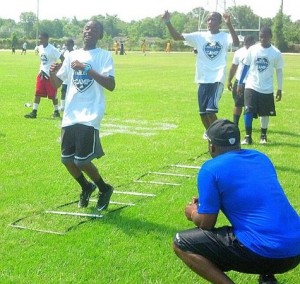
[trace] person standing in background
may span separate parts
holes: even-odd
[[[255,44],[255,40],[253,36],[245,36],[244,39],[244,46],[237,50],[234,54],[232,64],[229,73],[227,86],[228,90],[232,91],[233,101],[234,99],[233,118],[233,122],[237,125],[239,124],[239,120],[244,106],[244,94],[238,94],[237,89],[239,78],[240,80],[241,73],[243,66],[243,60],[245,57],[247,53],[248,48],[254,44]],[[236,75],[236,79],[233,85],[232,84],[232,80],[235,75]],[[244,88],[244,83],[245,81],[244,79],[243,86]]]
[[[274,98],[274,72],[276,69],[277,83],[276,101],[281,101],[282,95],[283,73],[283,60],[281,52],[276,47],[271,44],[272,34],[271,28],[267,27],[263,27],[260,31],[259,36],[260,42],[252,46],[248,50],[247,55],[243,61],[244,65],[238,87],[238,91],[241,95],[244,92],[245,112],[244,117],[245,131],[246,133],[245,138],[241,143],[245,145],[249,145],[252,144],[252,126],[253,118],[260,117],[261,132],[260,137],[260,144],[267,144],[267,133],[270,116],[276,116],[276,112]],[[244,91],[243,83],[246,76],[247,78]]]
[[[32,119],[37,118],[37,113],[41,98],[44,97],[51,99],[54,107],[54,112],[51,118],[60,118],[60,114],[58,108],[57,90],[51,83],[49,77],[49,72],[51,64],[55,63],[55,62],[60,59],[62,63],[63,59],[64,61],[64,56],[51,44],[49,42],[49,36],[47,32],[42,32],[39,36],[39,40],[40,44],[38,48],[39,52],[40,60],[41,60],[39,72],[36,79],[36,90],[34,98],[33,108],[31,113],[25,115],[25,118]]]
[[[218,104],[223,92],[226,72],[227,60],[227,54],[230,44],[233,43],[233,46],[239,46],[239,39],[232,25],[228,14],[224,14],[223,17],[226,25],[229,30],[230,34],[220,31],[220,27],[222,23],[222,15],[216,12],[210,13],[207,18],[207,26],[208,30],[204,32],[197,32],[180,34],[172,25],[170,20],[171,16],[167,10],[162,17],[173,39],[185,41],[191,46],[197,50],[197,56],[195,78],[195,82],[199,85],[198,90],[198,101],[200,118],[206,130],[217,118]],[[204,132],[203,138],[205,138],[205,134]]]

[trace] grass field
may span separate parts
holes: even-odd
[[[60,162],[60,121],[50,119],[53,109],[50,101],[42,99],[37,120],[25,120],[24,115],[32,110],[24,107],[24,103],[32,102],[39,59],[32,53],[23,56],[4,51],[0,53],[1,64],[0,75],[1,118],[0,127],[0,197],[0,283],[160,283],[168,284],[179,283],[205,283],[185,266],[174,254],[171,247],[174,234],[179,230],[189,228],[193,225],[184,218],[183,211],[185,206],[196,193],[196,168],[181,168],[177,165],[200,166],[208,158],[206,141],[202,139],[203,129],[198,114],[196,92],[197,86],[193,83],[195,58],[192,53],[150,54],[146,56],[136,53],[115,57],[116,79],[117,87],[113,93],[106,92],[107,106],[102,128],[102,142],[106,155],[95,162],[106,181],[114,185],[116,192],[111,201],[136,205],[122,208],[121,204],[112,204],[102,218],[95,219],[73,216],[48,214],[44,210],[60,210],[66,212],[95,213],[93,202],[87,209],[78,209],[75,202],[78,198],[79,188]],[[276,166],[280,180],[292,205],[300,212],[300,162],[299,140],[300,136],[299,105],[300,55],[284,55],[285,64],[283,100],[277,104],[277,117],[270,118],[269,145],[258,145],[259,133],[259,121],[254,122],[254,144],[250,147],[259,149],[270,156]],[[232,118],[232,95],[225,89],[220,105],[219,118]],[[277,278],[281,284],[300,283],[300,267]],[[246,284],[257,283],[257,276],[229,272],[235,283]],[[61,235],[11,227],[12,223],[29,228],[55,232]],[[227,224],[226,218],[220,216],[217,226]],[[124,192],[137,192],[149,195],[138,195],[120,194]],[[163,184],[152,184],[157,181]],[[232,57],[230,53],[228,65]]]

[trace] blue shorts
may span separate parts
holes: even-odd
[[[217,113],[218,111],[218,104],[220,99],[223,92],[224,86],[222,83],[218,82],[214,83],[203,83],[199,84],[198,93],[198,99],[199,111],[200,115],[202,114],[213,113]]]

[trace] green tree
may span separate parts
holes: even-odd
[[[22,27],[24,32],[24,36],[28,38],[34,38],[35,36],[35,34],[34,27],[37,21],[37,19],[36,15],[32,12],[25,12],[20,14],[20,23]]]
[[[283,29],[283,16],[282,9],[280,9],[276,16],[275,16],[273,24],[273,38],[274,44],[279,50],[283,52],[287,51],[287,44],[285,40]]]

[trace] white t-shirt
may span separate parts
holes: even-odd
[[[230,34],[224,32],[220,32],[216,34],[212,34],[208,31],[204,32],[197,32],[186,34],[182,34],[188,44],[198,50],[197,57],[195,77],[195,83],[211,83],[220,82],[224,84],[226,71],[227,58],[227,54],[228,48],[232,40]]]
[[[64,58],[66,59],[67,55],[68,56],[70,52],[67,48],[63,53]],[[68,80],[67,78],[66,80],[64,80],[62,84],[67,84]]]
[[[100,123],[105,111],[105,103],[104,88],[93,79],[88,76],[83,70],[76,71],[71,68],[71,63],[75,60],[90,66],[96,71],[102,75],[114,77],[114,68],[112,56],[109,52],[100,48],[86,51],[82,49],[72,51],[65,59],[61,68],[57,73],[57,76],[63,81],[67,79],[67,83],[68,85],[65,102],[65,108],[62,123],[62,127],[64,127],[76,124],[81,124],[94,127],[96,129],[100,129]]]
[[[233,58],[232,63],[233,64],[238,66],[235,77],[238,81],[240,80],[244,64],[243,65],[243,61],[247,54],[248,50],[245,46],[235,51]],[[246,77],[243,82],[243,84],[246,80]]]
[[[40,58],[41,60],[40,67],[40,71],[42,71],[46,73],[49,77],[49,74],[50,66],[54,63],[60,58],[61,54],[52,44],[48,43],[48,44],[45,48],[43,45],[39,45],[38,49]]]
[[[273,80],[274,74],[274,69],[282,69],[284,64],[281,52],[277,48],[272,45],[267,48],[262,47],[260,42],[250,47],[248,51],[247,55],[244,60],[244,65],[250,65],[247,77],[245,88],[249,88],[254,90],[260,93],[269,94],[274,92],[274,84]]]

